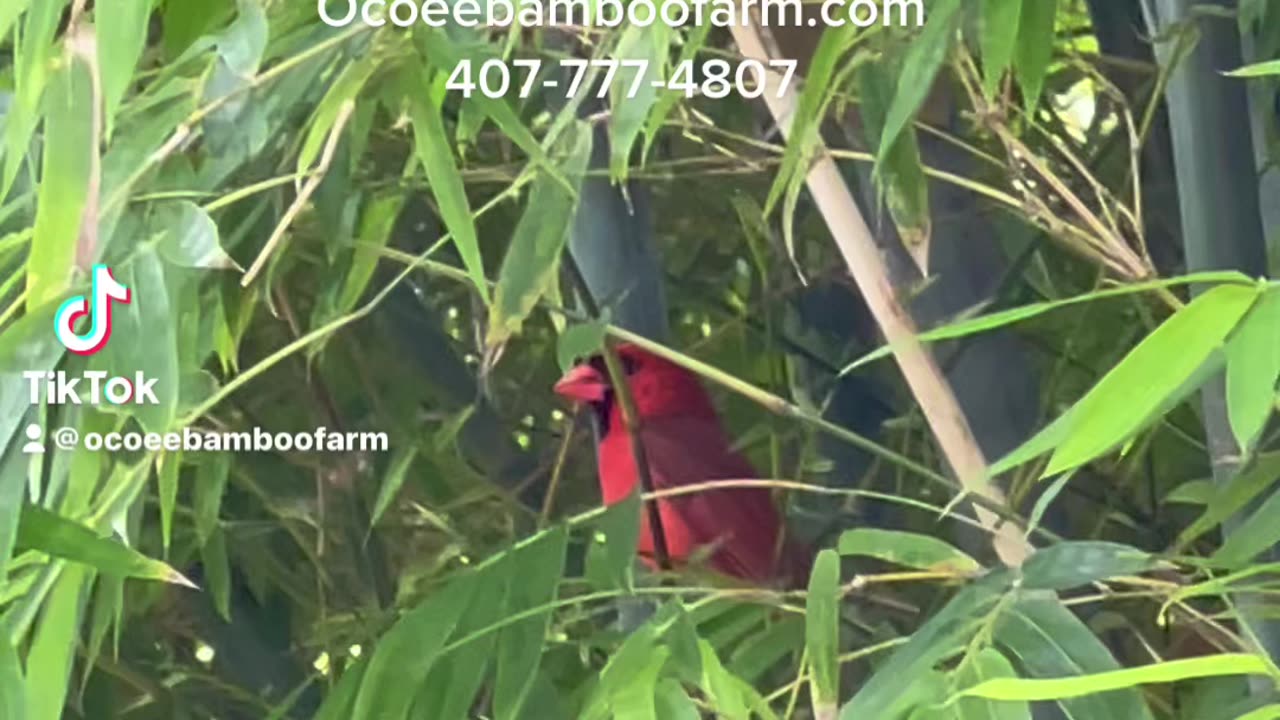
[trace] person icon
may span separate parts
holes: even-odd
[[[44,445],[41,440],[43,434],[40,425],[33,423],[26,428],[27,441],[23,447],[24,454],[43,454],[45,451]]]

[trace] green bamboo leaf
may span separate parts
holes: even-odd
[[[1194,283],[1254,285],[1253,281],[1238,272],[1229,271],[1192,274],[1184,277],[1137,283],[1093,292],[1061,300],[1042,302],[993,313],[939,327],[916,336],[919,342],[933,342],[964,337],[1031,319],[1052,311],[1077,304]],[[841,370],[842,375],[849,373],[868,363],[892,355],[892,346],[883,346],[848,365]]]
[[[124,578],[108,576],[100,576],[97,581],[94,591],[93,609],[82,679],[82,690],[89,680],[106,640],[107,635],[113,628],[113,656],[119,656],[119,633],[124,611]]]
[[[1037,104],[1047,76],[1055,44],[1055,24],[1058,0],[1023,0],[1018,33],[1014,69],[1022,89],[1026,108],[1030,113]]]
[[[1247,453],[1252,451],[1255,440],[1261,432],[1273,408],[1277,380],[1280,376],[1280,291],[1273,290],[1266,292],[1244,319],[1227,345],[1226,391],[1230,424],[1240,448]]]
[[[534,182],[525,211],[517,224],[501,267],[493,301],[487,342],[491,347],[501,344],[520,330],[525,319],[556,280],[560,257],[569,234],[577,200],[576,185],[572,194],[550,175],[542,175]],[[564,174],[579,184],[586,169],[592,141],[591,129],[579,121],[567,135],[568,154],[564,162]]]
[[[948,53],[960,16],[961,0],[939,0],[931,4],[924,29],[912,43],[904,59],[893,100],[886,115],[883,131],[880,136],[876,160],[876,172],[880,173],[897,141],[910,124],[933,87],[936,76]]]
[[[95,14],[95,24],[98,35],[98,59],[101,76],[103,110],[105,123],[105,136],[111,138],[114,117],[133,79],[136,68],[146,44],[146,36],[154,0],[119,0],[113,2],[110,11]]]
[[[493,712],[496,720],[518,720],[540,663],[551,612],[547,610],[507,626],[502,631],[498,642],[496,675],[493,692]],[[517,552],[513,557],[510,568],[512,574],[509,593],[508,613],[513,614],[548,605],[555,599],[563,568],[568,535],[564,528],[557,528]]]
[[[600,681],[581,715],[582,720],[600,720],[623,713],[645,720],[657,720],[654,699],[658,671],[670,656],[671,650],[659,643],[660,634],[656,617],[626,637],[600,673]]]
[[[357,696],[363,685],[365,677],[369,667],[369,663],[362,660],[349,667],[342,675],[338,682],[329,693],[320,709],[315,715],[314,720],[351,720]]]
[[[1269,61],[1261,62],[1242,67],[1236,70],[1225,73],[1227,76],[1250,78],[1276,75],[1280,75],[1280,60],[1273,60]]]
[[[297,158],[296,172],[300,175],[310,171],[320,154],[343,106],[358,96],[383,59],[377,54],[369,53],[345,66],[333,82],[313,113],[308,130]]]
[[[685,99],[685,93],[676,90],[667,89],[660,91],[646,122],[644,144],[641,155],[648,156],[653,141],[662,129],[668,116],[678,103]],[[685,29],[686,34],[681,45],[680,53],[673,67],[677,67],[682,63],[692,63],[705,46],[707,36],[712,27],[712,23],[701,23]]]
[[[1258,297],[1259,288],[1224,284],[1206,291],[1159,326],[1101,379],[1070,411],[1070,427],[1055,450],[1043,475],[1049,476],[1081,466],[1124,442],[1154,418],[1157,411],[1195,390],[1185,383],[1217,350]]]
[[[1205,479],[1187,481],[1175,488],[1165,495],[1161,502],[1168,504],[1202,505],[1208,507],[1218,487],[1214,481]]]
[[[399,492],[406,478],[408,470],[417,454],[417,447],[412,444],[406,444],[397,450],[383,478],[375,503],[370,522],[371,527],[376,525]]]
[[[453,579],[424,602],[400,618],[381,638],[365,672],[350,717],[354,720],[387,720],[405,718],[410,709],[414,696],[436,662],[441,648],[472,600],[477,583],[477,573],[468,573]]]
[[[632,149],[659,95],[653,81],[660,79],[662,69],[666,63],[672,29],[668,25],[660,23],[655,26],[644,28],[632,26],[624,30],[611,56],[618,61],[636,60],[645,61],[644,78],[637,78],[641,71],[633,66],[624,66],[617,72],[613,86],[610,153],[610,176],[615,182],[626,179]],[[633,95],[629,93],[634,84],[638,91]]]
[[[235,260],[228,255],[221,245],[219,230],[216,224],[204,209],[188,201],[180,201],[166,207],[160,215],[164,225],[163,235],[158,245],[161,256],[169,262],[182,267],[202,269],[233,269],[242,270]]]
[[[877,166],[876,181],[878,194],[882,197],[897,228],[902,242],[921,269],[927,271],[931,225],[928,184],[924,173],[914,129],[908,128],[899,134],[892,147],[879,154],[884,160]],[[878,63],[867,63],[859,71],[860,86],[862,93],[861,112],[867,135],[871,138],[879,138],[883,130],[887,111],[892,100],[892,86],[885,67]]]
[[[698,643],[702,673],[702,677],[699,685],[707,696],[717,716],[732,720],[748,720],[753,713],[766,720],[776,720],[776,717],[756,690],[729,671],[720,661],[712,644],[705,639],[700,639]]]
[[[1253,654],[1232,653],[1167,661],[1148,665],[1068,678],[1037,679],[1015,678],[994,678],[962,691],[959,697],[980,697],[997,700],[1014,701],[1039,701],[1071,698],[1159,683],[1170,683],[1197,678],[1248,675],[1268,675],[1270,671],[1268,664],[1263,658]]]
[[[508,588],[511,573],[506,566],[511,560],[505,556],[495,564],[482,570],[472,601],[459,622],[454,636],[458,639],[474,637],[466,643],[452,650],[434,665],[415,704],[414,717],[423,720],[467,720],[478,692],[483,684],[497,638],[497,632],[485,632],[477,637],[472,634],[481,632],[501,620],[506,607]]]
[[[918,704],[916,683],[944,659],[957,654],[971,641],[974,632],[985,623],[988,615],[1012,586],[1014,577],[1010,571],[1000,569],[968,584],[914,633],[908,642],[897,649],[886,663],[880,665],[849,702],[841,708],[840,720],[862,720],[868,717],[899,717]]]
[[[26,268],[27,307],[33,308],[59,297],[66,289],[77,262],[77,243],[89,197],[90,183],[98,145],[94,130],[94,83],[89,66],[75,55],[70,57],[52,77],[45,109],[45,137],[58,139],[44,145],[35,227]]]
[[[1224,596],[1233,591],[1236,585],[1257,578],[1268,582],[1280,573],[1280,563],[1268,563],[1264,564],[1251,564],[1238,571],[1218,576],[1190,585],[1182,586],[1168,596],[1161,606],[1159,615],[1162,619],[1170,607],[1191,598],[1213,596]]]
[[[0,40],[4,40],[13,26],[15,22],[27,9],[32,0],[12,0],[0,5]]]
[[[225,453],[218,453],[204,459],[198,467],[193,488],[194,495],[193,500],[194,523],[197,539],[202,546],[206,542],[217,526],[223,496],[230,473],[232,459],[232,455]]]
[[[635,490],[624,499],[608,508],[595,524],[596,532],[587,553],[586,574],[599,588],[632,588],[636,548],[639,536],[642,508],[639,491]]]
[[[697,707],[677,680],[670,678],[665,678],[658,683],[655,701],[658,717],[664,720],[700,720],[701,716]]]
[[[930,536],[916,533],[865,528],[859,528],[841,533],[837,547],[841,555],[873,557],[885,561],[920,570],[950,572],[959,575],[976,574],[982,570],[981,565],[971,557],[943,540]]]
[[[1023,0],[983,0],[980,30],[980,40],[983,68],[983,88],[987,99],[993,98],[1003,76],[1013,61],[1019,35],[1020,18]]]
[[[577,361],[587,359],[600,353],[603,347],[609,321],[607,308],[603,317],[597,320],[569,325],[557,337],[557,360],[562,371],[568,371]]]
[[[28,505],[23,510],[18,529],[17,546],[19,550],[36,550],[52,556],[89,566],[105,574],[116,576],[158,581],[195,587],[187,578],[166,563],[149,558],[122,544],[104,537],[87,527],[36,505]]]
[[[222,527],[216,527],[201,548],[201,557],[203,572],[203,580],[207,591],[212,597],[214,607],[219,616],[228,623],[232,622],[230,602],[231,590],[231,568],[227,546],[226,533]]]
[[[182,458],[181,451],[163,453],[156,460],[157,494],[159,501],[161,525],[161,536],[164,555],[167,559],[171,541],[173,512],[176,506],[179,487],[179,474]]]
[[[803,87],[790,122],[786,146],[781,163],[764,205],[764,214],[768,215],[774,210],[779,199],[783,200],[782,222],[784,243],[788,255],[799,274],[800,267],[796,252],[793,227],[795,211],[801,189],[804,185],[809,163],[821,142],[820,127],[824,113],[833,94],[829,90],[838,85],[842,58],[858,39],[851,22],[838,27],[829,27],[824,30],[810,63]],[[855,63],[844,63],[846,68],[853,68]]]
[[[1115,543],[1096,541],[1071,541],[1059,543],[1036,551],[1022,566],[1023,586],[1030,589],[1064,590],[1117,576],[1133,576],[1152,569],[1158,564],[1153,556],[1130,546]]]
[[[1280,490],[1277,490],[1244,521],[1227,535],[1223,544],[1211,558],[1214,563],[1228,567],[1236,567],[1249,562],[1255,557],[1280,542],[1280,523],[1276,522],[1280,508]]]
[[[23,667],[16,650],[6,634],[0,637],[0,716],[8,718],[22,718],[27,704],[25,682],[23,676]]]
[[[1235,475],[1211,495],[1205,511],[1179,534],[1175,549],[1180,551],[1192,542],[1241,510],[1270,488],[1276,479],[1280,477],[1280,452],[1259,454],[1253,463]]]
[[[1236,720],[1275,720],[1280,719],[1280,704],[1272,704],[1256,709],[1238,717]]]
[[[812,671],[811,685],[815,717],[833,717],[839,700],[839,605],[841,597],[840,584],[840,555],[829,549],[820,552],[815,561],[809,582],[806,603],[806,648]]]
[[[155,250],[149,247],[137,251],[132,262],[113,268],[117,280],[130,289],[133,300],[125,305],[117,304],[113,309],[114,330],[111,341],[88,361],[90,368],[116,376],[133,377],[139,372],[148,380],[154,380],[153,389],[157,403],[110,407],[117,413],[131,415],[149,432],[165,432],[172,429],[180,393],[179,345],[177,337],[178,314],[182,309],[179,297],[173,295],[165,273],[168,269]]]
[[[760,681],[766,672],[782,661],[784,657],[802,650],[804,643],[805,620],[799,617],[788,617],[771,623],[764,629],[745,638],[733,648],[727,663],[733,673],[754,686]]]
[[[73,660],[78,642],[83,606],[82,596],[91,577],[91,570],[81,566],[69,566],[58,571],[57,578],[45,602],[26,657],[26,712],[16,716],[28,720],[59,720],[63,718]]]
[[[357,244],[353,251],[350,267],[344,280],[337,304],[337,315],[349,313],[364,295],[372,279],[381,255],[379,250],[387,245],[405,202],[405,194],[398,190],[391,193],[374,196],[369,202],[362,215],[357,235]]]
[[[986,681],[997,679],[1016,678],[1016,671],[1007,658],[997,649],[988,647],[982,649],[965,665],[963,670],[957,674],[956,683],[963,687],[975,686]],[[1008,702],[992,701],[970,697],[965,697],[956,702],[957,720],[1032,720],[1030,706],[1024,702]]]
[[[0,13],[17,11],[8,17],[8,22],[13,22],[26,4],[27,8],[20,31],[22,40],[13,59],[14,101],[6,114],[3,141],[0,153],[4,158],[3,174],[0,178],[0,199],[8,196],[18,172],[26,158],[28,145],[41,118],[41,101],[49,81],[49,74],[58,47],[55,43],[55,33],[69,0],[43,0],[36,2],[19,0],[0,4],[13,7],[13,11],[6,7]],[[51,111],[56,110],[64,116],[59,122],[66,124],[88,123],[92,115],[86,114],[67,118],[63,109],[67,103],[73,102],[72,98],[61,98],[52,103]],[[45,135],[49,137],[63,137],[53,132],[46,124]],[[69,65],[57,74],[65,75]],[[91,108],[90,104],[81,104],[80,108]]]
[[[428,74],[420,67],[408,67],[399,72],[400,87],[407,99],[415,137],[415,151],[425,170],[432,194],[436,200],[441,218],[449,232],[475,287],[487,305],[489,301],[489,289],[472,213],[466,193],[440,113],[440,106],[432,102],[426,89],[431,87]]]
[[[1105,646],[1083,622],[1050,593],[1034,593],[1022,598],[997,619],[993,636],[1022,669],[1023,674],[1039,678],[1069,678],[1118,670],[1120,666]],[[1095,720],[1154,720],[1140,693],[1131,689],[1120,689],[1110,693],[1062,699],[1059,703],[1068,717]]]

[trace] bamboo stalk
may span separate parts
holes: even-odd
[[[1006,502],[1002,490],[987,481],[987,463],[950,385],[929,352],[920,344],[914,323],[900,300],[867,224],[828,150],[819,141],[805,182],[849,270],[893,352],[904,377],[942,451],[965,491],[1002,505]],[[1014,523],[1003,523],[993,511],[977,505],[974,512],[981,523],[993,532],[993,547],[1005,565],[1018,566],[1033,550]],[[742,57],[761,61],[765,69],[776,54],[769,32],[754,20],[731,29]],[[777,92],[781,77],[766,69],[763,95],[778,127],[789,137],[797,102],[794,90],[789,86],[783,94]]]

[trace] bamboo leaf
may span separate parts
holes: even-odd
[[[1022,565],[1023,585],[1030,589],[1064,590],[1117,576],[1132,576],[1153,569],[1157,563],[1151,555],[1132,547],[1116,543],[1096,541],[1077,541],[1060,543],[1037,551]]]
[[[993,98],[1003,76],[1013,61],[1018,39],[1023,0],[983,0],[980,31],[980,41],[983,65],[983,88],[987,99]]]
[[[989,647],[982,649],[964,666],[964,670],[958,674],[956,681],[960,686],[976,686],[984,682],[996,679],[1016,679],[1017,675],[1015,669],[1006,657],[997,649]],[[957,720],[1032,720],[1030,706],[1024,702],[1013,701],[1009,702],[993,701],[967,696],[960,699],[956,704]]]
[[[441,648],[470,603],[477,585],[477,573],[468,573],[453,579],[424,602],[403,616],[380,639],[362,679],[351,715],[352,720],[383,720],[406,717],[416,693],[436,662]]]
[[[52,556],[89,566],[103,573],[116,576],[160,581],[194,587],[192,583],[179,572],[165,563],[147,557],[124,545],[101,536],[89,528],[36,505],[28,505],[23,510],[18,530],[17,545],[19,550],[37,550]]]
[[[78,639],[83,611],[83,597],[92,572],[86,567],[74,566],[61,569],[46,601],[26,657],[26,711],[18,716],[26,720],[61,720],[69,688],[69,679]]]
[[[415,151],[426,172],[427,178],[442,219],[477,291],[487,304],[489,300],[489,288],[472,213],[466,193],[440,113],[440,106],[430,101],[430,94],[425,91],[431,84],[425,71],[420,68],[407,68],[400,72],[400,85],[408,103],[415,139]]]
[[[1195,390],[1184,384],[1223,342],[1258,296],[1258,288],[1224,284],[1207,291],[1165,321],[1113,368],[1069,411],[1071,419],[1065,435],[1055,450],[1043,475],[1049,476],[1081,466],[1125,441],[1154,418],[1156,411]]]
[[[671,29],[668,25],[660,23],[655,26],[644,28],[632,26],[624,30],[611,57],[619,61],[634,60],[645,61],[643,78],[637,78],[641,70],[624,64],[617,74],[613,87],[610,153],[610,176],[615,182],[626,179],[632,149],[657,99],[658,89],[653,82],[659,79],[667,58]],[[629,94],[633,85],[638,88],[636,94]]]
[[[506,626],[502,631],[498,642],[496,675],[493,692],[493,712],[496,720],[518,720],[539,666],[550,615],[550,609]],[[512,559],[508,611],[513,614],[544,606],[555,599],[564,563],[568,534],[563,528],[558,528],[518,552]]]
[[[1251,452],[1256,439],[1261,432],[1273,408],[1277,380],[1280,376],[1280,291],[1267,291],[1244,319],[1227,345],[1226,392],[1230,425],[1243,452]]]
[[[964,337],[1031,319],[1052,311],[1077,304],[1194,283],[1222,283],[1242,285],[1253,285],[1252,281],[1242,274],[1230,271],[1192,274],[1184,277],[1132,284],[1093,292],[1061,300],[1042,302],[989,314],[943,326],[917,335],[917,340],[924,342],[933,342]],[[892,346],[883,346],[848,365],[841,370],[842,375],[849,373],[868,363],[892,355]]]
[[[52,78],[45,108],[45,137],[58,139],[44,145],[35,227],[26,269],[28,307],[33,308],[59,297],[67,287],[77,260],[77,246],[84,213],[88,204],[92,173],[98,148],[94,130],[94,83],[89,65],[71,55]]]
[[[1022,89],[1025,106],[1029,114],[1038,103],[1052,57],[1055,37],[1055,24],[1058,0],[1022,0],[1022,4],[1014,68]]]
[[[1120,669],[1118,663],[1098,638],[1052,594],[1036,593],[1023,598],[1001,615],[995,626],[994,638],[1022,668],[1024,675],[1042,678],[1070,678]],[[1059,703],[1068,717],[1095,720],[1152,720],[1152,715],[1141,695],[1132,689],[1120,689],[1109,693],[1061,699]]]
[[[1148,665],[1068,678],[1034,679],[1004,677],[988,680],[961,692],[960,697],[980,697],[997,700],[1014,701],[1036,701],[1066,699],[1157,683],[1171,683],[1196,678],[1243,675],[1267,675],[1270,671],[1265,659],[1253,654],[1230,653],[1201,657],[1172,660]]]
[[[839,648],[840,556],[832,550],[823,550],[818,554],[810,577],[806,602],[806,648],[812,671],[811,684],[815,717],[833,717],[839,698],[839,671],[838,652]]]
[[[948,53],[960,16],[961,0],[939,0],[931,4],[924,29],[912,43],[905,56],[893,99],[885,118],[883,131],[880,136],[876,160],[876,172],[880,173],[897,141],[910,124],[933,87],[936,76]]]
[[[417,454],[417,449],[416,445],[408,444],[397,450],[383,478],[375,503],[370,522],[371,526],[376,525],[399,492],[406,478],[408,470]]]
[[[1257,63],[1242,67],[1236,70],[1225,73],[1227,76],[1250,78],[1276,75],[1280,75],[1280,60],[1271,60]]]
[[[514,230],[510,245],[501,267],[493,301],[487,342],[491,347],[500,345],[520,330],[525,319],[556,280],[560,258],[569,234],[576,202],[576,184],[573,195],[551,176],[543,174],[535,181],[525,210]],[[569,134],[568,154],[564,162],[564,174],[578,184],[585,171],[590,154],[592,135],[590,128],[579,122]]]
[[[971,557],[943,540],[930,536],[915,533],[867,528],[859,528],[842,533],[838,542],[839,554],[844,555],[872,557],[885,561],[921,570],[947,572],[963,575],[976,574],[982,570],[981,565]]]
[[[1213,562],[1228,567],[1236,567],[1248,562],[1280,541],[1280,523],[1276,522],[1280,508],[1280,490],[1277,490],[1244,521],[1227,535],[1223,544],[1212,557]]]
[[[114,117],[132,81],[139,60],[145,47],[147,30],[154,0],[118,0],[112,3],[110,11],[98,13],[94,19],[98,35],[98,59],[100,66],[106,137],[111,137]]]

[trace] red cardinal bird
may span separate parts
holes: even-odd
[[[628,384],[640,419],[641,431],[654,490],[661,490],[718,479],[748,479],[761,477],[744,457],[733,451],[709,397],[694,374],[677,365],[633,345],[621,345],[617,350],[628,377]],[[714,570],[756,584],[796,586],[806,582],[811,554],[782,538],[785,529],[767,488],[723,488],[658,500],[663,533],[671,561],[679,564],[704,547]],[[601,435],[598,452],[598,474],[604,502],[611,505],[628,497],[639,482],[629,434],[621,408],[615,398],[601,357],[573,368],[555,386],[556,392],[574,401],[589,404],[599,416]],[[654,543],[647,512],[642,515],[638,552],[647,563],[654,566]]]

